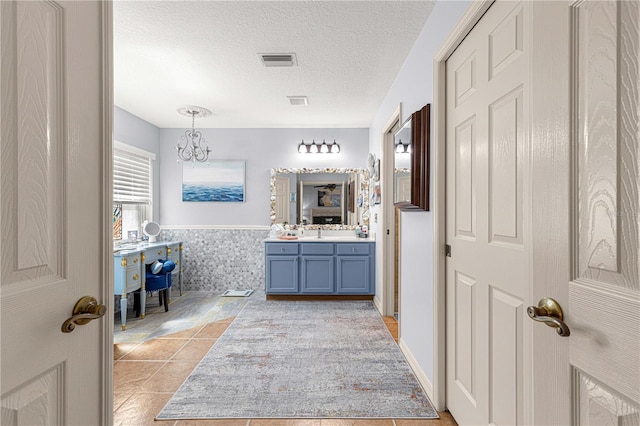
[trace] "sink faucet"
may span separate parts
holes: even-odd
[[[321,232],[321,228],[320,227],[316,230],[318,231],[317,236],[317,238],[322,238]]]

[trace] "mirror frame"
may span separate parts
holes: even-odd
[[[270,223],[274,224],[276,213],[276,204],[275,189],[276,185],[275,176],[282,174],[314,174],[318,173],[341,174],[359,174],[361,178],[360,181],[360,191],[363,197],[363,203],[361,209],[362,224],[369,226],[370,209],[369,198],[369,173],[367,169],[359,168],[272,168],[270,171]],[[321,225],[307,224],[304,229],[355,229],[357,225],[345,225],[341,224],[333,225],[319,224]]]
[[[430,104],[426,104],[421,110],[412,113],[411,148],[412,146],[411,171],[411,205],[428,212],[430,208],[429,200],[430,196]]]

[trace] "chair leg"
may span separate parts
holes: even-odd
[[[168,310],[168,306],[167,289],[161,291],[162,294],[163,292],[164,302],[165,312],[169,311]]]
[[[133,307],[135,315],[136,318],[140,316],[141,312],[140,294],[140,290],[136,290],[134,293],[134,303]]]

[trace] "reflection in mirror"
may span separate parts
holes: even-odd
[[[394,182],[393,186],[394,194],[394,203],[405,202],[411,202],[411,117],[404,122],[402,126],[394,135],[394,144],[395,148],[394,163]]]
[[[271,170],[271,212],[270,217],[271,223],[306,224],[309,228],[348,229],[354,229],[358,223],[369,225],[368,172],[364,169],[340,169],[336,168],[316,169],[301,169],[280,168]]]

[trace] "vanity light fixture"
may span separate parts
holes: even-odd
[[[395,146],[395,152],[399,154],[407,153],[411,153],[411,148],[410,143],[403,143],[401,139]]]
[[[191,105],[182,106],[177,109],[178,113],[185,116],[190,116],[192,119],[192,128],[186,130],[184,135],[180,139],[175,147],[178,153],[178,161],[206,162],[211,151],[205,138],[203,138],[201,132],[195,130],[195,117],[206,117],[211,115],[211,111],[205,108]]]
[[[303,139],[298,146],[298,153],[331,153],[335,154],[340,152],[340,147],[335,140],[331,144],[327,144],[325,140],[320,144],[317,144],[313,139],[311,144],[305,143]]]

